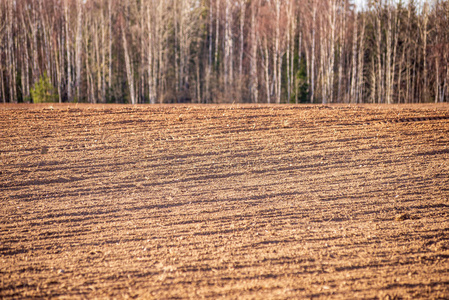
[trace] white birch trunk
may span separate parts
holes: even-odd
[[[13,3],[8,1],[7,4],[7,50],[6,48],[7,56],[7,68],[9,81],[10,101],[14,103],[17,102],[16,83],[16,74],[15,51],[14,39],[13,35],[14,31],[14,23],[13,19],[14,13]]]
[[[391,93],[392,89],[391,76],[392,51],[392,24],[393,20],[392,19],[391,4],[391,0],[388,0],[387,3],[388,16],[387,21],[388,29],[387,27],[386,38],[386,58],[385,62],[386,68],[385,74],[386,80],[385,93],[386,103],[391,104]]]
[[[288,102],[290,102],[292,97],[293,88],[295,80],[294,77],[294,61],[295,45],[296,25],[297,27],[296,15],[296,11],[295,2],[291,0],[290,5],[291,5],[289,15],[290,28],[289,33],[289,60],[288,58],[289,63],[288,78]]]
[[[327,89],[328,89],[327,93],[328,102],[333,103],[333,95],[334,75],[335,41],[336,19],[336,0],[330,0],[330,12],[328,17],[329,19],[330,32],[329,47],[328,59],[327,68]]]
[[[216,0],[216,25],[215,32],[215,56],[214,54],[215,59],[215,63],[216,71],[218,71],[218,65],[219,47],[219,36],[220,30],[219,32],[220,24],[220,4],[221,0]]]
[[[136,104],[135,92],[134,87],[134,79],[131,61],[128,49],[128,43],[126,35],[125,27],[124,23],[127,21],[123,20],[121,25],[122,33],[122,40],[124,52],[125,60],[125,64],[126,70],[129,89],[130,95],[130,99],[132,104]]]
[[[5,64],[3,60],[3,55],[0,55],[0,71],[1,91],[1,101],[4,103],[6,103],[6,93],[4,83],[4,78],[3,69]],[[4,23],[0,23],[0,41],[3,41],[4,35],[5,24]],[[4,10],[2,6],[0,9],[0,19],[3,20],[5,19]],[[0,5],[4,4],[0,2]]]
[[[382,0],[380,0],[378,4],[377,5],[378,13],[376,23],[377,21],[377,32],[376,36],[377,46],[377,52],[378,76],[377,80],[378,86],[377,91],[378,89],[378,103],[382,103],[383,101],[383,96],[384,92],[382,70],[382,57],[381,53],[382,53],[381,45],[382,37],[381,18]]]
[[[210,0],[209,3],[209,14],[208,35],[208,41],[209,39],[208,48],[208,58],[206,74],[206,80],[205,85],[206,83],[205,92],[205,102],[208,103],[211,99],[211,90],[210,85],[212,70],[212,58],[213,36],[213,4],[212,0]]]
[[[298,41],[298,70],[300,70],[302,61],[302,30],[300,29]],[[296,96],[295,103],[298,104],[299,102],[299,82],[296,82],[295,85],[295,92]]]
[[[68,5],[68,1],[70,0],[65,0],[64,3],[65,21],[66,43],[67,66],[67,97],[69,102],[73,102],[72,85],[72,79],[71,58],[71,49],[70,44],[71,36],[69,28],[69,21],[70,23],[68,11],[69,10]]]
[[[112,0],[108,0],[108,33],[109,37],[108,50],[109,57],[108,64],[108,87],[110,91],[112,88],[112,39]]]
[[[393,37],[393,46],[392,61],[391,68],[390,87],[390,91],[389,95],[390,99],[390,103],[391,103],[395,100],[393,99],[394,95],[395,87],[394,87],[396,72],[396,60],[397,56],[398,40],[398,36],[399,22],[400,22],[396,12],[393,17],[393,20],[395,25],[394,29],[392,33]]]
[[[81,96],[80,92],[81,84],[82,60],[82,16],[83,12],[82,8],[83,4],[82,5],[82,0],[77,0],[77,21],[76,46],[76,50],[75,55],[76,59],[76,85],[77,101],[80,101],[80,96]]]
[[[375,103],[376,101],[376,96],[377,80],[376,82],[377,75],[374,58],[374,56],[372,56],[372,60],[371,63],[372,67],[370,77],[371,75],[371,80],[372,88],[370,96],[370,101],[371,103]]]
[[[154,52],[155,47],[154,46],[155,41],[154,40],[154,30],[152,24],[153,16],[151,12],[155,8],[151,7],[151,2],[147,4],[147,31],[148,29],[147,61],[148,82],[149,88],[149,98],[150,104],[155,104],[157,95],[156,90],[156,82],[157,76],[155,71],[154,57],[155,57]]]
[[[56,79],[56,85],[58,92],[58,99],[59,103],[62,103],[62,76],[60,66],[59,54],[58,47],[59,49],[61,45],[56,44],[53,48],[54,50],[54,60],[56,67],[55,65]],[[59,43],[63,39],[60,37],[54,42]]]
[[[269,66],[269,55],[267,39],[265,36],[263,40],[264,54],[263,58],[264,62],[265,76],[266,89],[267,103],[271,103],[271,96],[270,85]]]
[[[95,72],[96,78],[96,92],[94,92],[94,100],[96,104],[101,97],[102,83],[101,61],[99,34],[99,26],[103,26],[100,24],[98,24],[98,20],[94,19],[93,21],[94,25],[93,27],[95,30],[93,39],[94,45],[94,50],[95,56],[94,54],[95,60],[94,68],[93,72]],[[100,17],[100,21],[101,23],[101,19]],[[101,15],[101,10],[100,13]]]
[[[225,42],[224,73],[225,94],[228,95],[229,88],[233,85],[233,47],[234,49],[233,40],[233,36],[232,25],[233,21],[232,14],[232,0],[226,0],[225,15]]]
[[[101,94],[100,99],[102,103],[106,103],[106,83],[107,63],[106,65],[107,60],[106,55],[107,55],[106,38],[106,23],[104,13],[105,8],[104,6],[104,2],[102,2],[101,17],[101,84],[100,88]]]
[[[411,78],[411,66],[412,64],[410,60],[411,58],[411,49],[410,45],[411,43],[411,39],[408,35],[407,37],[405,46],[406,48],[406,56],[405,60],[406,76],[406,85],[405,98],[405,102],[408,103],[410,102]],[[411,12],[412,8],[411,3],[410,1],[409,4],[407,16],[407,21],[408,25],[407,26],[408,32],[411,32]]]
[[[22,61],[23,69],[22,73],[24,77],[22,80],[23,92],[24,97],[27,98],[30,96],[30,89],[29,82],[30,84],[29,70],[29,62],[30,58],[28,48],[28,30],[24,30],[22,43],[23,49],[23,57]],[[21,17],[22,23],[23,28],[27,28],[27,27],[24,14],[22,13]],[[0,18],[3,18],[2,14],[0,12]],[[3,73],[2,68],[0,68],[0,72]],[[1,34],[2,29],[0,26],[0,32]],[[2,40],[2,36],[0,35],[0,40]],[[0,65],[2,65],[1,62],[0,60]]]
[[[258,81],[257,60],[257,53],[258,43],[256,18],[256,14],[258,7],[258,1],[253,1],[251,8],[251,49],[250,72],[250,87],[251,99],[253,103],[258,103]]]
[[[442,96],[445,97],[446,98],[446,102],[449,102],[449,86],[448,88],[449,82],[449,64],[448,55],[447,51],[444,55],[446,63],[446,78],[444,79],[444,83]],[[440,101],[443,102],[444,100],[444,98]]]
[[[240,34],[239,38],[240,38],[239,44],[240,48],[239,57],[239,71],[238,86],[240,101],[242,101],[242,94],[243,72],[243,65],[244,43],[244,28],[245,22],[246,4],[247,0],[240,0]]]
[[[340,15],[340,22],[339,41],[340,39],[339,46],[339,60],[338,73],[337,94],[337,99],[339,100],[342,98],[344,98],[342,94],[343,76],[344,59],[345,41],[345,37],[344,32],[346,29],[346,1],[343,6],[343,11]]]
[[[357,77],[357,50],[358,28],[358,16],[357,12],[354,12],[354,22],[353,37],[352,58],[352,62],[351,83],[351,102],[353,103],[357,103],[356,93],[357,81],[356,83]]]
[[[315,54],[316,34],[316,17],[317,9],[315,1],[313,1],[312,4],[313,5],[312,10],[313,10],[312,15],[312,41],[311,56],[310,77],[311,102],[313,103],[315,98]]]
[[[428,23],[429,5],[427,1],[425,0],[423,6],[423,15],[422,34],[423,48],[422,46],[423,52],[423,89],[422,94],[424,99],[419,99],[422,101],[427,101],[428,95],[428,75],[427,58],[428,60],[427,53],[427,49],[428,27]]]
[[[279,86],[278,82],[279,84],[278,78],[280,74],[278,74],[279,70],[278,65],[279,56],[280,48],[279,50],[280,36],[280,0],[276,0],[274,1],[275,9],[275,15],[276,19],[275,26],[275,39],[274,43],[273,60],[273,69],[274,67],[273,74],[274,94],[276,103],[280,103],[279,92],[280,87]]]
[[[357,80],[358,84],[357,91],[357,95],[358,103],[363,103],[364,101],[364,96],[363,92],[364,88],[364,53],[365,47],[364,43],[365,35],[365,19],[364,12],[361,13],[362,21],[359,42],[358,57],[359,61],[358,62],[358,72],[357,70],[358,78]]]

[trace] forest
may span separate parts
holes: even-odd
[[[351,0],[102,0],[0,0],[0,101],[6,103],[35,102],[138,103],[404,103],[443,102],[449,101],[449,0],[418,1],[414,0],[396,1],[389,0],[369,1],[359,7]]]

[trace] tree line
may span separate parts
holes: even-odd
[[[385,103],[448,102],[449,96],[449,2],[441,0],[419,2],[415,0],[397,1],[390,0],[369,1],[362,7],[358,7],[350,0],[16,0],[0,0],[0,97],[3,102],[37,102],[39,91],[55,96],[48,99],[61,102],[117,103],[229,103],[234,102],[257,103]]]

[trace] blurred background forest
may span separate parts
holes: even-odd
[[[0,0],[0,102],[168,103],[389,103],[448,102],[449,95],[449,2],[444,0],[417,1],[413,0],[394,1],[390,0],[370,1],[358,6],[347,0],[15,0]]]

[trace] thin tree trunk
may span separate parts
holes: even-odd
[[[54,59],[56,67],[55,67],[57,82],[58,97],[59,103],[62,103],[62,76],[60,67],[59,53],[58,48],[62,46],[60,45],[54,45],[53,50],[54,48]],[[55,39],[55,43],[58,43],[63,39],[59,38],[56,41]]]
[[[32,49],[33,47],[33,64],[32,68],[33,74],[32,72],[33,82],[32,80],[33,85],[39,80],[39,76],[40,76],[39,72],[38,51],[38,45],[37,30],[39,26],[38,23],[37,15],[36,10],[34,6],[36,4],[34,4],[32,8],[30,10],[32,13],[32,21],[30,20],[32,34],[33,40]]]
[[[315,48],[316,40],[315,42],[316,36],[316,17],[317,9],[315,1],[313,0],[312,5],[313,5],[312,10],[313,10],[312,15],[312,45],[311,52],[310,81],[311,98],[311,102],[313,103],[315,99]]]
[[[48,18],[47,11],[44,10],[42,6],[42,0],[39,0],[39,14],[41,19],[42,33],[44,40],[43,48],[44,46],[43,52],[46,54],[42,57],[45,58],[46,72],[51,82],[53,82],[53,74],[51,64],[52,60],[53,61],[51,57],[52,51],[52,45],[49,41],[48,37],[50,29],[49,30],[47,25],[48,21]]]
[[[64,101],[64,97],[63,92],[64,94],[65,78],[65,56],[66,48],[64,43],[65,39],[65,29],[61,27],[60,36],[61,36],[58,42],[59,53],[58,58],[59,56],[59,69],[60,79],[59,77],[60,94],[61,102]],[[62,20],[62,15],[61,18]]]
[[[8,1],[7,4],[7,36],[8,42],[6,52],[7,50],[7,67],[9,80],[10,102],[17,103],[16,80],[16,72],[15,53],[14,36],[13,38],[14,30],[14,25],[15,23],[13,19],[14,17],[14,12],[13,3]]]
[[[424,98],[419,100],[423,101],[427,101],[428,95],[428,77],[427,56],[427,48],[428,28],[427,30],[428,24],[428,15],[429,5],[427,1],[425,0],[423,6],[423,15],[422,34],[423,48],[422,46],[423,52],[423,89],[422,93]]]
[[[435,87],[435,103],[438,103],[439,99],[440,82],[439,81],[439,57],[436,57],[435,60],[436,78]]]
[[[4,71],[3,69],[5,64],[3,61],[3,55],[0,55],[0,71],[1,91],[1,101],[6,104],[6,98],[4,82],[5,78],[3,73]],[[3,5],[6,3],[0,2],[0,20],[4,20],[5,18],[4,13],[5,13]],[[5,24],[4,23],[0,23],[0,41],[3,41]],[[2,53],[1,50],[0,53]]]
[[[406,38],[406,42],[404,46],[406,49],[405,67],[406,69],[406,80],[405,103],[410,103],[411,101],[411,86],[412,88],[411,77],[412,64],[411,59],[411,40],[412,40],[410,36],[411,32],[412,20],[411,12],[412,8],[412,3],[413,2],[409,1],[407,16],[407,30],[409,33]]]
[[[287,42],[286,58],[287,68],[287,103],[291,102],[290,101],[291,95],[291,84],[290,69],[291,63],[290,65],[291,57],[291,42],[292,26],[291,21],[292,23],[291,16],[291,2],[287,4],[287,19],[288,17],[287,25],[287,34],[286,32]]]
[[[108,55],[109,53],[108,68],[108,88],[110,92],[112,88],[112,75],[113,77],[112,68],[112,0],[108,0],[108,22],[109,38]]]
[[[393,18],[395,26],[393,34],[393,43],[392,66],[390,81],[390,86],[391,84],[390,91],[390,102],[391,104],[394,100],[393,98],[395,89],[394,85],[396,73],[396,60],[397,56],[398,40],[398,29],[400,24],[400,22],[396,12]]]
[[[72,85],[72,80],[71,59],[71,54],[70,43],[71,37],[69,29],[69,21],[70,23],[68,11],[69,10],[68,5],[68,1],[70,0],[65,0],[64,2],[65,20],[66,42],[67,64],[67,97],[69,102],[73,102]]]
[[[89,45],[88,38],[86,35],[86,41],[84,41],[85,50],[85,54],[84,56],[85,60],[86,74],[87,90],[87,99],[88,103],[94,103],[96,102],[93,94],[93,78],[90,64],[89,59],[89,54],[91,53],[91,49],[89,49]],[[86,28],[91,28],[91,23],[90,25],[88,21],[86,21]]]
[[[276,18],[275,29],[275,41],[273,55],[273,68],[274,66],[273,77],[274,89],[275,99],[276,103],[280,104],[279,90],[280,88],[278,82],[279,73],[278,66],[278,62],[280,51],[279,47],[280,41],[280,0],[275,0],[275,14]]]
[[[258,40],[256,24],[256,14],[258,7],[258,0],[252,2],[251,11],[251,49],[250,72],[250,85],[251,99],[253,103],[258,103],[258,79],[257,60],[257,56]]]
[[[173,16],[174,36],[174,40],[175,62],[174,60],[175,68],[175,94],[176,102],[179,102],[179,94],[181,86],[180,65],[180,57],[179,53],[180,49],[179,50],[180,45],[179,34],[179,20],[178,15],[179,11],[178,6],[178,1],[175,0],[174,3]]]
[[[4,82],[5,78],[4,77],[3,70],[4,69],[0,68],[0,72],[1,88],[2,102],[5,103],[6,103],[6,94]],[[0,56],[0,66],[3,66],[3,63],[2,56]]]
[[[277,93],[276,98],[277,96],[277,104],[279,104],[281,103],[282,89],[282,85],[281,87],[282,81],[282,71],[281,73],[283,61],[283,57],[284,56],[280,55],[278,61],[278,78],[277,87],[278,85]]]
[[[361,15],[362,21],[360,33],[359,44],[359,49],[358,56],[359,60],[358,65],[358,76],[357,83],[358,81],[357,95],[358,103],[363,103],[364,101],[364,93],[363,95],[364,87],[364,60],[365,60],[364,56],[365,44],[364,46],[365,32],[365,19],[364,12],[362,12]]]
[[[269,70],[269,55],[267,39],[268,38],[264,37],[263,42],[264,42],[263,47],[264,45],[264,54],[263,58],[265,71],[265,77],[266,89],[267,103],[271,103],[270,81]]]
[[[378,75],[378,80],[377,78],[378,86],[378,103],[382,103],[383,101],[383,96],[384,90],[383,86],[382,65],[382,51],[381,47],[382,35],[381,22],[382,0],[377,4],[378,13],[377,16],[377,32],[376,36],[377,46],[377,53]]]
[[[337,97],[338,101],[341,101],[342,95],[342,86],[344,61],[345,41],[344,30],[346,30],[346,16],[345,18],[346,12],[346,0],[343,7],[343,11],[340,15],[340,23],[339,40],[340,38],[339,47],[339,59],[338,74],[338,78]]]
[[[302,59],[302,32],[301,28],[299,32],[298,45],[298,71],[299,73],[301,69]],[[299,102],[299,79],[298,77],[298,82],[295,83],[295,92],[296,96],[295,99],[295,103],[298,104]],[[300,25],[299,27],[301,27]]]
[[[371,62],[371,75],[370,73],[371,81],[371,90],[370,101],[371,103],[375,103],[376,101],[376,92],[377,84],[376,77],[377,79],[376,70],[374,56],[373,54]]]
[[[316,79],[317,84],[321,84],[321,88],[318,91],[322,93],[318,96],[321,96],[321,100],[322,104],[327,104],[328,100],[328,78],[327,67],[328,59],[329,45],[327,41],[328,37],[328,28],[325,27],[324,24],[325,23],[324,18],[319,18],[319,44],[318,42],[320,55],[318,56],[319,62],[319,66],[317,76],[317,81]]]
[[[101,102],[102,78],[102,76],[100,46],[98,27],[101,26],[102,28],[102,23],[98,24],[98,22],[95,18],[93,21],[93,27],[95,31],[96,32],[93,32],[94,37],[93,38],[94,46],[93,44],[95,55],[94,54],[95,60],[94,69],[92,72],[96,72],[96,86],[97,90],[94,94],[94,99],[95,103],[99,102],[100,101]],[[100,13],[101,15],[101,11],[100,9]],[[100,21],[101,23],[101,19],[100,17]]]
[[[232,14],[232,0],[226,0],[225,13],[225,46],[224,69],[224,74],[225,94],[228,95],[229,88],[233,85],[233,40],[232,21],[233,23]]]
[[[155,54],[154,59],[158,61],[153,64],[156,83],[155,82],[156,92],[156,98],[159,94],[159,102],[162,103],[164,102],[164,97],[166,85],[165,78],[165,58],[164,54],[166,55],[164,51],[165,42],[164,37],[164,29],[166,25],[163,19],[164,5],[166,5],[165,1],[156,2],[157,8],[156,16],[155,29],[156,38],[157,42],[156,43]]]
[[[239,66],[239,71],[238,86],[240,101],[242,101],[242,93],[243,73],[243,65],[244,43],[244,29],[245,21],[246,5],[246,1],[248,0],[240,0],[240,31],[240,41]]]
[[[334,99],[333,100],[334,80],[334,73],[335,41],[336,19],[336,5],[335,0],[330,0],[330,7],[331,11],[329,14],[329,24],[331,32],[329,43],[329,47],[330,49],[328,55],[327,78],[327,87],[328,89],[327,96],[329,100],[328,102],[332,103]]]
[[[291,101],[293,88],[295,82],[294,75],[294,61],[295,45],[296,25],[297,27],[296,21],[297,23],[295,12],[296,14],[296,11],[294,1],[291,1],[290,4],[291,5],[290,12],[290,21],[291,27],[289,33],[289,58],[290,66],[289,64],[288,83],[288,102],[290,102]]]
[[[180,38],[180,73],[179,77],[180,83],[180,89],[182,93],[182,98],[188,97],[189,82],[188,65],[187,67],[188,62],[187,58],[189,49],[188,50],[189,37],[187,37],[186,30],[187,23],[185,20],[185,6],[184,1],[181,1],[180,4],[181,5],[180,10],[179,22],[180,26],[179,32]]]
[[[212,70],[212,63],[213,58],[212,58],[213,36],[213,4],[212,0],[210,0],[209,3],[209,14],[208,35],[208,61],[206,75],[206,85],[205,98],[205,102],[208,103],[211,99],[211,89],[210,85]]]
[[[219,32],[220,18],[220,1],[222,0],[216,0],[216,26],[215,31],[216,29],[215,36],[215,56],[214,54],[215,60],[215,66],[217,72],[218,70],[218,64],[219,46],[219,36],[220,30]]]
[[[401,59],[398,68],[397,90],[398,94],[398,103],[406,102],[404,101],[406,100],[403,101],[404,98],[402,86],[402,74],[404,70],[404,67],[406,71],[405,62],[405,54],[406,50],[404,48],[402,51]]]
[[[106,64],[106,48],[107,50],[106,43],[106,26],[104,14],[104,1],[102,1],[101,8],[101,21],[100,19],[101,25],[101,59],[100,78],[101,84],[99,88],[101,94],[100,95],[100,100],[102,103],[106,103],[106,69],[107,71]]]
[[[82,0],[77,0],[77,14],[78,12],[77,20],[77,24],[76,45],[76,55],[75,53],[76,61],[76,86],[77,100],[78,102],[82,99],[80,99],[81,95],[81,80],[82,62],[81,58],[82,54],[82,16],[83,12],[82,9],[83,3],[82,5]]]
[[[25,17],[22,12],[21,19],[23,28],[25,29],[23,35],[23,39],[22,43],[24,50],[22,65],[24,66],[23,74],[24,78],[22,80],[23,92],[24,100],[30,97],[30,87],[29,82],[30,84],[29,69],[29,62],[30,58],[28,48],[28,30],[26,30],[26,26]],[[0,69],[0,73],[4,71]],[[0,17],[1,19],[1,14]],[[1,41],[1,36],[0,39]]]
[[[131,60],[129,55],[128,46],[128,42],[126,36],[125,26],[123,23],[127,22],[124,19],[121,24],[122,34],[122,40],[124,52],[127,77],[130,95],[130,99],[132,104],[136,104],[136,101],[134,87],[134,81],[133,72],[131,64]]]
[[[352,62],[351,83],[351,103],[357,103],[356,91],[357,83],[357,51],[358,29],[358,16],[357,12],[354,12],[354,22],[353,37],[352,58]]]
[[[391,104],[391,94],[392,90],[391,75],[392,52],[392,24],[393,20],[392,19],[392,15],[391,0],[388,0],[387,5],[386,3],[388,12],[387,24],[388,28],[386,34],[386,58],[385,63],[386,69],[385,74],[386,80],[385,93],[386,103]]]
[[[449,86],[448,88],[449,82],[449,63],[448,56],[449,56],[447,52],[445,52],[444,57],[445,57],[446,67],[446,77],[444,80],[443,95],[445,96],[446,100],[446,102],[449,102]],[[444,99],[440,101],[443,102]],[[449,8],[448,6],[448,10],[449,12]]]
[[[154,30],[152,24],[153,17],[151,13],[152,8],[150,3],[147,3],[147,17],[148,43],[147,48],[148,50],[147,59],[148,83],[149,87],[149,100],[151,104],[156,104],[156,72],[154,71],[155,67],[154,60]],[[177,88],[177,83],[176,86]]]
[[[196,93],[197,103],[201,103],[202,102],[201,87],[200,67],[199,59],[199,55],[197,55],[195,56],[196,82]],[[200,48],[198,45],[198,49]],[[199,44],[199,41],[198,42]]]

